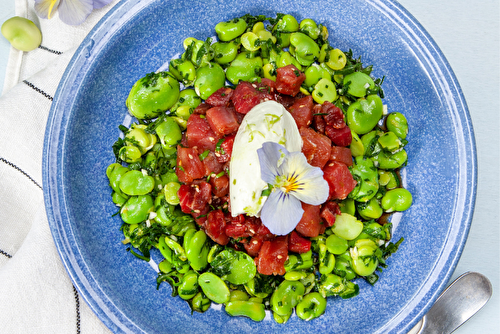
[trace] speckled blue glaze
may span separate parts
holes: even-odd
[[[463,95],[454,75],[443,55],[424,29],[396,1],[293,1],[281,0],[249,1],[132,1],[121,1],[93,30],[79,48],[64,75],[54,99],[47,126],[44,151],[43,176],[46,207],[51,231],[63,262],[77,289],[101,320],[114,332],[181,333],[310,333],[405,333],[424,315],[449,280],[461,254],[470,227],[475,197],[477,167],[475,145],[471,121]],[[187,304],[179,298],[171,298],[168,283],[156,290],[155,273],[150,265],[128,254],[121,242],[120,217],[111,217],[117,210],[110,200],[110,190],[105,174],[106,167],[114,161],[111,146],[119,135],[118,127],[128,114],[124,102],[133,83],[145,74],[156,70],[182,51],[182,40],[189,36],[204,39],[215,34],[213,28],[216,23],[248,13],[274,16],[276,12],[287,12],[299,19],[312,18],[328,27],[330,45],[343,49],[351,49],[367,64],[374,64],[374,76],[385,75],[384,88],[389,111],[401,111],[407,116],[410,127],[408,151],[409,162],[403,173],[405,185],[413,194],[414,203],[411,209],[395,217],[394,239],[405,238],[400,250],[388,260],[389,268],[380,274],[380,281],[373,287],[360,280],[360,296],[349,300],[329,299],[326,315],[306,323],[294,316],[284,325],[277,325],[269,316],[258,324],[246,318],[229,318],[223,310],[211,309],[203,314],[191,314]]]

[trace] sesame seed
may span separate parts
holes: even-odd
[[[188,154],[189,159],[193,159],[193,156],[190,154]]]

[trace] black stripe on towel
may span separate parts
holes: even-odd
[[[20,168],[11,162],[1,157],[0,156],[0,161],[15,169],[25,176],[30,180],[39,188],[42,190],[43,190],[42,186],[41,186],[28,174]]]
[[[11,256],[10,254],[6,252],[1,249],[0,250],[0,254],[8,258],[12,258],[12,254]]]
[[[40,45],[41,46],[37,47],[41,49],[57,55],[59,55],[63,54],[63,52],[50,49],[44,46]]]
[[[53,101],[53,97],[48,94],[30,82],[26,80],[23,80],[23,84],[24,83],[37,92],[41,94],[45,97],[51,101]]]
[[[81,333],[80,316],[80,304],[79,295],[77,290],[73,284],[73,289],[76,305],[76,324],[77,334],[79,334]]]

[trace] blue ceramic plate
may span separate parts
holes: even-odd
[[[284,0],[242,1],[191,1],[130,0],[117,4],[85,39],[70,63],[61,81],[50,112],[45,140],[43,172],[46,207],[52,233],[63,262],[75,285],[97,315],[114,332],[182,333],[289,332],[395,333],[408,331],[429,308],[447,283],[461,254],[471,223],[476,187],[476,152],[471,121],[462,92],[450,67],[435,43],[413,17],[394,1],[382,0],[292,1]],[[413,194],[414,203],[410,210],[395,218],[394,240],[405,238],[400,250],[388,260],[389,267],[381,273],[379,282],[373,287],[360,280],[360,296],[349,300],[330,298],[325,316],[306,323],[294,316],[284,325],[277,324],[269,317],[260,324],[245,318],[231,318],[221,309],[212,308],[204,314],[191,314],[188,305],[179,298],[170,298],[170,285],[164,284],[156,291],[156,274],[150,265],[126,252],[119,229],[121,222],[112,203],[105,169],[114,159],[111,146],[119,135],[118,125],[127,122],[127,110],[124,102],[133,83],[147,73],[154,71],[182,52],[182,39],[191,36],[201,39],[216,35],[213,29],[216,23],[249,13],[275,16],[276,12],[290,13],[298,19],[311,18],[329,27],[329,44],[346,51],[350,49],[367,64],[373,64],[375,77],[385,76],[384,89],[389,110],[404,112],[409,122],[408,166],[403,171],[405,186]]]

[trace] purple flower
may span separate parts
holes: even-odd
[[[65,23],[69,25],[78,25],[85,21],[85,20],[94,9],[98,9],[110,3],[113,0],[35,0],[35,11],[40,18],[48,19],[52,18],[54,13],[57,11],[59,12],[59,18]]]

